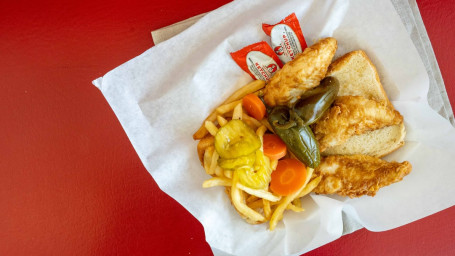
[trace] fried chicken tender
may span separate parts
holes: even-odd
[[[317,86],[324,77],[331,62],[337,48],[337,40],[329,37],[321,40],[312,46],[307,48],[293,60],[285,64],[282,69],[277,72],[269,81],[266,86],[264,92],[264,100],[269,106],[282,105],[296,101],[304,92]]]
[[[399,112],[388,106],[386,102],[378,102],[374,100],[367,99],[361,96],[340,96],[335,101],[332,106],[316,123],[313,127],[315,137],[319,143],[320,151],[323,152],[326,148],[342,144],[351,136],[362,134],[368,131],[382,128],[388,126],[399,124],[404,120]]]
[[[321,183],[312,191],[318,194],[337,194],[341,196],[348,196],[352,198],[364,195],[374,196],[379,189],[393,183],[401,181],[403,177],[410,173],[412,168],[411,164],[406,161],[401,163],[395,162],[388,162],[371,156],[363,155],[344,156],[336,155],[324,158],[319,166],[315,169],[314,174],[322,176]]]

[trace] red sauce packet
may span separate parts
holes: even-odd
[[[235,62],[246,72],[254,79],[257,79],[267,81],[282,67],[282,63],[278,57],[269,45],[264,41],[263,41],[247,46],[238,51],[230,53]]]
[[[263,24],[262,26],[263,30],[267,35],[271,37],[271,41],[272,47],[275,52],[283,63],[286,63],[292,60],[307,47],[300,25],[295,13],[292,13],[284,19],[278,23],[274,25]]]

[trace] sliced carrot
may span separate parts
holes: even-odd
[[[265,155],[271,159],[275,159],[277,160],[285,156],[287,152],[286,144],[276,135],[274,134],[264,134],[263,139],[263,151]]]
[[[266,112],[266,108],[264,104],[259,98],[259,97],[254,94],[248,94],[243,98],[242,103],[243,106],[247,113],[254,118],[258,120],[262,120],[264,117]]]
[[[271,179],[270,188],[275,194],[285,196],[289,195],[295,192],[301,188],[304,184],[306,180],[307,173],[305,165],[299,161],[295,159],[286,159],[278,161],[277,169],[272,172]]]

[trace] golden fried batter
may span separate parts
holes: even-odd
[[[321,152],[323,152],[326,148],[342,144],[351,136],[362,134],[368,131],[382,128],[388,126],[399,124],[404,120],[399,112],[387,106],[387,102],[379,102],[367,99],[361,96],[341,96],[336,99],[333,105],[320,119],[313,127],[314,134],[319,143]]]
[[[307,48],[293,60],[285,64],[282,69],[277,72],[270,80],[267,84],[264,93],[264,99],[269,106],[281,105],[285,105],[290,102],[296,101],[304,92],[317,86],[324,77],[331,62],[337,48],[337,40],[329,37],[321,40],[312,46]]]
[[[412,168],[411,164],[406,161],[401,163],[395,162],[389,162],[370,156],[363,155],[341,156],[334,155],[324,158],[319,166],[315,170],[313,174],[323,176],[319,185],[312,191],[318,194],[337,194],[341,196],[358,197],[364,195],[374,196],[379,189],[383,187],[402,180],[404,176],[410,173]]]

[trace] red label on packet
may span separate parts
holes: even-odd
[[[232,57],[237,64],[254,79],[257,79],[267,81],[283,66],[280,60],[272,49],[265,41],[262,41],[257,43],[247,46],[238,51],[230,53]]]
[[[271,41],[272,47],[275,52],[278,56],[282,63],[286,63],[292,60],[307,47],[300,25],[295,13],[293,13],[278,23],[274,25],[263,24],[262,26],[263,30],[267,35],[271,37]]]

